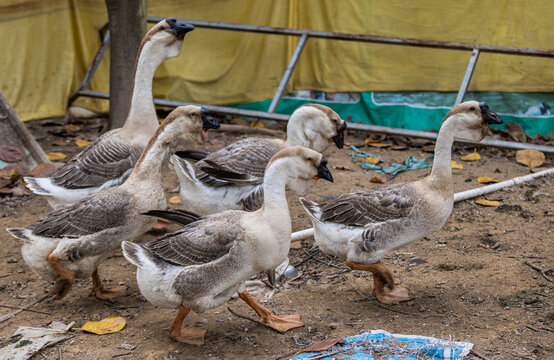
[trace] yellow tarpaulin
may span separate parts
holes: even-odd
[[[461,2],[456,0],[340,0],[226,0],[148,1],[148,15],[226,22],[450,41],[472,42],[505,46],[552,48],[552,17],[554,13],[554,2],[547,0],[526,1],[522,0],[470,0]],[[0,88],[23,120],[64,115],[68,97],[77,89],[101,42],[99,31],[108,20],[104,0],[0,0],[0,42],[3,46],[0,61]],[[216,30],[200,28],[186,35],[182,56],[166,61],[158,70],[154,80],[155,97],[209,104],[232,104],[252,102],[272,97],[299,38],[294,37]],[[315,39],[309,39],[289,85],[289,89],[309,89],[327,91],[387,91],[420,90],[456,91],[460,84],[471,52]],[[480,57],[469,90],[487,91],[552,92],[554,82],[554,59],[482,53]],[[107,92],[109,87],[109,54],[106,53],[88,89]],[[99,111],[108,111],[108,101],[80,98],[77,104]]]

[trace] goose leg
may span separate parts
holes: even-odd
[[[52,266],[59,276],[56,280],[56,284],[53,290],[56,296],[56,299],[60,299],[64,297],[68,293],[71,288],[74,281],[74,276],[72,272],[67,269],[59,263],[59,259],[52,253],[48,256],[48,260]]]
[[[198,329],[184,326],[183,321],[190,311],[190,309],[180,305],[178,313],[172,325],[169,330],[169,334],[171,338],[179,342],[185,343],[193,345],[204,345],[204,336],[207,330]]]
[[[385,304],[395,304],[404,301],[412,300],[408,295],[408,290],[405,288],[395,288],[393,275],[388,268],[379,261],[373,264],[362,264],[354,262],[350,260],[346,260],[346,265],[355,270],[368,271],[373,272],[374,283],[374,287],[371,294],[376,296],[378,301]]]
[[[91,294],[94,293],[97,298],[104,300],[108,300],[120,297],[127,296],[126,290],[128,286],[124,285],[108,288],[104,288],[102,281],[99,276],[97,268],[92,275],[92,285]]]
[[[274,329],[279,332],[283,333],[288,330],[294,328],[303,326],[303,323],[299,322],[300,316],[298,315],[287,315],[279,317],[275,315],[268,309],[263,306],[258,302],[254,298],[249,292],[245,290],[239,293],[240,298],[248,304],[260,317],[260,321],[264,322],[270,327]]]

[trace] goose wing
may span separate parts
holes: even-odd
[[[45,219],[36,224],[32,225],[34,235],[52,238],[67,237],[78,237],[93,234],[103,230],[123,225],[130,210],[131,203],[130,198],[130,194],[118,188],[117,191],[101,192],[88,196],[73,204],[52,212],[47,215]]]
[[[263,182],[263,178],[266,166],[272,156],[276,154],[281,148],[278,143],[274,139],[254,138],[247,138],[236,142],[216,152],[211,153],[194,165],[196,177],[203,183],[208,186],[219,187],[233,184],[242,185],[246,183],[251,184],[259,184]]]
[[[230,253],[232,248],[239,241],[245,237],[240,224],[239,216],[230,216],[235,212],[228,212],[223,216],[208,216],[186,226],[182,229],[174,233],[166,235],[148,243],[142,244],[143,248],[149,251],[152,255],[169,263],[178,266],[184,266],[197,265],[209,263],[221,258]]]
[[[349,226],[357,226],[364,227],[371,224],[386,222],[392,220],[400,219],[407,216],[414,206],[418,199],[417,194],[412,184],[408,183],[403,183],[386,187],[364,191],[341,195],[319,206],[321,212],[320,219],[322,221],[337,223]]]
[[[143,147],[134,144],[118,135],[117,129],[101,136],[88,146],[81,152],[73,157],[70,161],[49,176],[54,184],[69,189],[76,189],[101,186],[106,182],[121,178],[127,172],[131,170],[143,151]]]

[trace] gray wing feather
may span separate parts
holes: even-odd
[[[196,177],[205,185],[215,187],[220,187],[234,184],[231,179],[220,179],[206,173],[201,168],[210,165],[205,161],[208,160],[234,172],[246,175],[251,178],[259,178],[261,183],[263,178],[267,164],[273,155],[275,155],[281,148],[274,140],[261,138],[247,138],[236,142],[218,151],[211,153],[203,159],[194,164]]]
[[[117,136],[117,132],[108,132],[97,139],[50,176],[54,184],[60,186],[70,189],[75,189],[100,186],[104,184],[105,182],[119,178],[127,171],[132,168],[140,156],[144,148],[137,145],[133,145],[127,140]]]
[[[231,249],[237,241],[243,238],[243,234],[240,230],[239,220],[239,216],[228,216],[232,215],[227,211],[225,218],[217,215],[206,217],[196,222],[189,224],[179,231],[162,237],[148,243],[142,244],[143,247],[150,252],[153,256],[173,265],[182,266],[186,266],[204,264],[214,261],[228,254]]]
[[[65,237],[76,237],[93,234],[106,229],[123,225],[130,207],[130,194],[118,189],[118,191],[100,192],[89,196],[71,205],[49,213],[46,218],[35,225],[32,234],[41,236],[54,238]]]
[[[349,226],[366,226],[370,224],[383,222],[402,218],[409,214],[418,198],[414,188],[410,183],[402,183],[381,188],[341,195],[336,198],[331,200],[320,206],[322,214],[319,220],[343,224]]]

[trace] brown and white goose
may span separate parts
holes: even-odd
[[[143,38],[136,61],[132,96],[129,114],[123,127],[106,132],[68,162],[48,177],[42,178],[26,177],[27,186],[35,193],[44,196],[53,209],[59,209],[65,205],[70,204],[102,189],[121,184],[129,175],[147,144],[159,125],[153,102],[152,89],[152,82],[154,74],[159,65],[166,60],[178,56],[181,52],[185,34],[195,28],[191,25],[172,18],[167,18],[154,26]]]
[[[287,140],[266,138],[247,138],[236,142],[218,151],[209,154],[196,151],[188,151],[178,152],[169,159],[177,174],[180,184],[180,197],[186,209],[204,214],[211,214],[231,209],[253,211],[261,207],[263,200],[263,178],[266,167],[272,156],[282,149],[289,146],[302,146],[322,153],[333,139],[338,148],[342,148],[344,144],[344,132],[346,124],[337,113],[328,107],[317,104],[308,104],[302,106],[293,112],[287,125]],[[186,161],[183,157],[189,157],[199,161],[193,165]]]
[[[156,220],[140,214],[154,208],[163,209],[167,206],[162,184],[161,171],[162,163],[167,160],[170,151],[169,146],[171,142],[180,139],[201,144],[205,142],[207,129],[220,127],[218,123],[210,117],[203,114],[200,107],[191,105],[178,108],[171,112],[151,138],[129,177],[122,185],[101,190],[67,206],[49,213],[44,220],[24,228],[8,228],[7,230],[12,236],[23,240],[22,253],[24,260],[33,271],[45,279],[57,281],[54,292],[58,298],[63,297],[70,289],[75,278],[86,278],[92,275],[93,285],[92,291],[101,299],[114,298],[125,294],[125,288],[105,289],[96,270],[99,264],[126,240],[131,241],[151,228]]]
[[[455,138],[472,141],[481,141],[486,134],[488,124],[499,124],[503,121],[484,103],[469,101],[453,107],[445,117],[437,137],[434,160],[431,174],[422,180],[406,183],[395,184],[374,189],[341,195],[322,204],[317,204],[304,198],[300,199],[314,226],[314,238],[321,250],[329,254],[346,259],[347,265],[352,269],[372,272],[374,280],[374,294],[380,302],[389,304],[410,299],[405,288],[394,288],[393,274],[378,260],[387,252],[428,235],[442,227],[450,215],[453,207],[453,189],[451,167],[451,148]]]
[[[183,326],[183,320],[191,309],[199,313],[218,306],[229,300],[234,293],[238,292],[241,299],[248,303],[268,326],[282,332],[301,325],[298,316],[286,316],[278,317],[257,302],[244,288],[244,282],[257,273],[274,268],[286,258],[289,251],[292,225],[285,192],[286,186],[298,194],[306,194],[314,182],[314,176],[332,181],[332,175],[326,167],[327,160],[318,152],[303,147],[287,147],[272,157],[268,164],[264,179],[264,197],[263,206],[255,212],[231,210],[203,217],[187,211],[153,211],[149,213],[186,225],[183,229],[148,243],[138,244],[123,241],[122,247],[124,256],[137,267],[137,281],[141,292],[153,305],[170,308],[179,308],[179,312],[170,330],[170,336],[178,341],[194,344],[202,344],[205,330]]]

